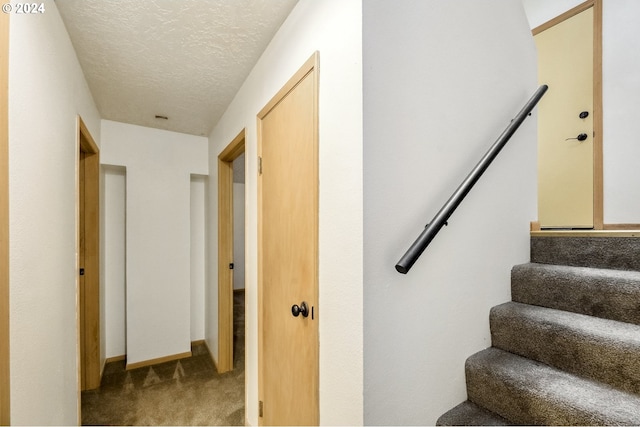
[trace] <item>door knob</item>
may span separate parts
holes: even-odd
[[[589,112],[587,111],[583,111],[579,114],[579,118],[582,119],[584,119],[588,117],[589,116]]]
[[[291,309],[291,311],[294,317],[298,317],[301,313],[303,317],[308,317],[309,313],[309,311],[307,303],[303,301],[300,305],[294,304]]]
[[[585,133],[582,133],[577,136],[578,137],[572,138],[568,138],[565,140],[572,140],[576,139],[581,142],[586,140],[588,137],[589,136]]]

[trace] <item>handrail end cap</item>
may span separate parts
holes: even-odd
[[[406,274],[407,273],[409,269],[405,267],[400,265],[401,264],[397,264],[395,267],[396,271],[402,274]]]

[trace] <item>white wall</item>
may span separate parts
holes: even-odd
[[[207,174],[207,138],[102,120],[102,163],[125,166],[127,170],[126,209],[126,310],[127,328],[126,335],[127,363],[135,363],[190,351],[190,177],[192,173]]]
[[[205,336],[205,240],[205,190],[206,176],[200,175],[192,175],[190,187],[190,303],[190,309],[191,341],[196,341],[203,340]]]
[[[535,28],[567,11],[576,6],[584,2],[584,0],[521,0],[525,9],[530,28]]]
[[[234,290],[245,289],[245,183],[233,183],[233,210],[234,240],[233,244],[234,254],[234,269],[233,274]]]
[[[640,157],[640,145],[638,141],[637,119],[638,115],[638,100],[640,96],[640,29],[637,22],[640,15],[640,2],[632,0],[605,0],[603,8],[603,83],[604,137],[603,142],[604,154],[604,215],[605,223],[615,224],[620,223],[640,224],[640,169],[637,161]]]
[[[78,423],[78,343],[76,307],[77,257],[76,159],[78,150],[76,115],[80,114],[95,140],[100,146],[100,118],[60,16],[53,1],[45,0],[46,13],[37,15],[12,15],[10,27],[9,80],[10,246],[11,422],[17,425],[70,425]]]
[[[102,251],[103,256],[102,269],[104,276],[104,297],[100,299],[104,306],[104,321],[100,324],[105,328],[100,338],[104,338],[102,348],[107,358],[125,355],[126,351],[126,168],[117,166],[102,165],[104,187],[103,214],[104,234],[102,241]]]
[[[521,3],[509,0],[475,1],[401,0],[368,0],[364,2],[364,215],[365,423],[373,425],[433,425],[444,412],[466,399],[464,364],[468,356],[491,345],[489,329],[489,308],[510,300],[510,268],[529,261],[529,222],[536,218],[536,117],[527,120],[449,220],[407,275],[396,273],[394,265],[537,88],[535,47]]]
[[[636,224],[640,223],[640,178],[636,162],[640,155],[640,146],[637,142],[636,121],[636,101],[640,95],[640,55],[632,53],[640,51],[640,29],[637,24],[637,18],[640,14],[640,2],[633,0],[603,0],[603,120],[604,222],[608,224],[631,223]],[[582,2],[582,0],[522,0],[532,28],[537,26],[557,16]]]
[[[247,419],[250,425],[258,425],[257,401],[257,160],[256,115],[298,69],[317,49],[320,53],[319,136],[320,209],[319,216],[319,301],[322,312],[320,318],[320,423],[325,424],[357,425],[363,423],[362,272],[362,64],[361,60],[362,2],[358,0],[300,0],[258,62],[209,138],[210,176],[217,176],[217,156],[242,129],[246,128],[247,179],[245,185],[247,201],[246,210],[246,397]],[[210,277],[208,295],[207,342],[217,358],[217,250],[209,253]],[[209,193],[211,224],[217,224],[217,186],[212,185]],[[217,242],[217,227],[210,227],[209,246],[213,249]]]

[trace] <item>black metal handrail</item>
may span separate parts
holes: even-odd
[[[448,219],[499,153],[522,123],[531,112],[548,89],[548,85],[541,85],[488,151],[482,158],[449,199],[426,227],[400,260],[398,262],[395,267],[399,273],[406,274],[410,269],[443,226],[447,224]]]

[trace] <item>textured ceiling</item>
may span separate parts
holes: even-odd
[[[56,4],[68,31],[97,106],[104,119],[198,135],[207,136],[219,119],[277,30],[295,5],[297,0],[56,0]],[[167,116],[169,120],[155,119],[156,115]]]

